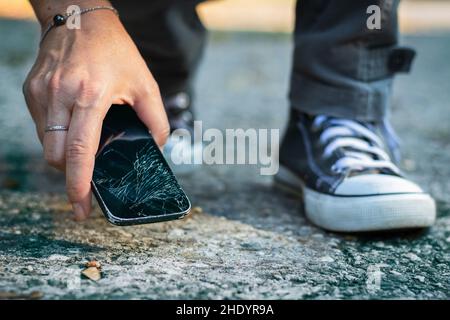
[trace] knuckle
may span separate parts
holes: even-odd
[[[83,97],[90,98],[100,98],[104,91],[104,84],[99,81],[95,81],[89,80],[91,81],[82,81],[80,90]]]
[[[63,84],[62,78],[60,73],[54,73],[53,75],[49,77],[47,86],[49,91],[52,92],[59,92],[62,87],[62,82]]]
[[[90,148],[88,146],[84,141],[77,139],[73,141],[68,143],[66,149],[66,155],[68,159],[74,160],[83,159],[90,156],[91,154]]]
[[[76,71],[67,71],[63,72],[61,71],[56,71],[50,76],[47,81],[47,85],[49,92],[54,94],[57,93],[64,93],[68,94],[76,92],[79,88],[82,77],[80,77]]]
[[[151,80],[146,82],[144,86],[141,87],[141,89],[140,93],[144,98],[149,99],[156,97],[158,97],[160,94],[160,88],[158,84],[155,80],[151,79]]]
[[[96,109],[100,106],[98,103],[105,94],[105,87],[102,83],[95,81],[83,81],[80,86],[80,92],[77,99],[76,103],[77,107],[84,109],[89,108]]]
[[[36,78],[32,78],[26,80],[23,85],[23,92],[26,97],[29,96],[35,97],[38,96],[41,91],[42,91],[41,88],[42,83],[40,79]]]
[[[76,181],[72,181],[67,183],[66,188],[67,193],[70,199],[71,200],[75,200],[81,196],[84,192],[86,188],[85,184],[81,182]]]
[[[164,141],[169,137],[170,133],[170,128],[169,124],[166,124],[161,130],[161,136],[164,140]]]
[[[160,88],[158,83],[154,80],[149,82],[149,91],[148,93],[152,95],[159,94],[160,94]]]
[[[167,125],[164,125],[159,131],[155,133],[156,135],[157,142],[159,145],[163,145],[167,140],[170,134],[170,127],[167,123]]]
[[[65,160],[63,155],[59,155],[53,152],[45,152],[44,155],[46,162],[51,166],[58,169],[62,168],[64,165]]]

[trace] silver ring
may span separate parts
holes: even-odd
[[[48,126],[45,128],[45,132],[63,131],[68,131],[68,126],[56,125],[54,126]]]

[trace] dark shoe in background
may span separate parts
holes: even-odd
[[[197,166],[193,164],[194,154],[203,152],[201,142],[194,141],[194,124],[195,114],[192,105],[192,100],[190,94],[183,92],[181,92],[171,96],[163,98],[163,101],[166,111],[171,129],[171,133],[163,150],[164,155],[172,169],[177,174],[184,174],[192,172]]]

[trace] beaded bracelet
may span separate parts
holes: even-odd
[[[56,14],[43,33],[40,42],[41,45],[45,38],[52,29],[60,26],[65,25],[69,17],[76,15],[81,15],[98,10],[110,10],[114,12],[118,17],[120,15],[119,14],[117,10],[113,7],[109,6],[98,6],[94,7],[83,9],[77,12],[68,14]]]

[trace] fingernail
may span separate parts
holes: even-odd
[[[76,221],[80,221],[84,219],[85,218],[85,214],[82,205],[78,203],[73,203],[72,205],[74,214],[74,218]]]

